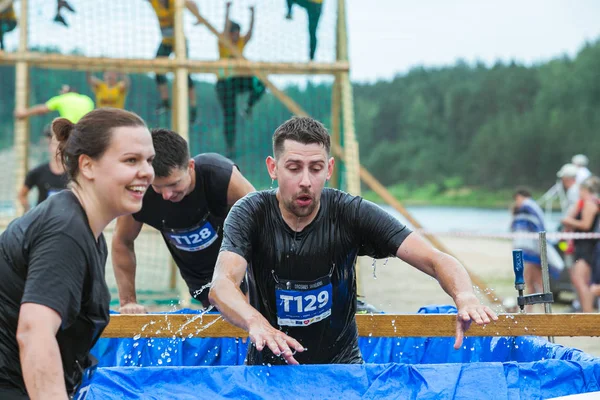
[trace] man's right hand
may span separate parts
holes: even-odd
[[[281,331],[272,327],[265,318],[261,316],[249,325],[249,337],[256,347],[258,351],[262,351],[266,345],[277,356],[283,356],[287,363],[292,365],[296,365],[300,364],[293,357],[296,352],[303,352],[304,348],[299,342]]]
[[[127,303],[122,306],[118,309],[121,314],[146,314],[147,312],[146,308],[144,306],[137,303],[131,302],[133,303]]]

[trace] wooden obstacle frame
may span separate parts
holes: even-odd
[[[228,323],[219,314],[145,314],[143,315],[111,315],[110,323],[102,334],[105,338],[126,338],[141,337],[145,338],[238,337],[247,337],[247,332]],[[464,336],[468,337],[505,337],[528,336],[573,337],[587,337],[600,336],[600,314],[501,314],[497,321],[493,321],[486,325],[478,325],[473,322]],[[453,337],[456,333],[456,314],[418,314],[412,315],[374,314],[376,315],[360,314],[356,316],[359,335],[365,337]]]
[[[176,0],[175,21],[175,58],[137,59],[126,59],[40,53],[28,50],[28,0],[21,0],[19,20],[20,32],[18,50],[14,53],[4,53],[0,58],[0,64],[16,64],[16,93],[15,104],[17,108],[29,107],[29,67],[34,66],[50,68],[91,71],[109,69],[125,72],[174,72],[172,128],[188,140],[189,134],[187,75],[191,72],[219,73],[223,76],[242,75],[256,76],[277,99],[294,115],[303,116],[308,115],[297,103],[274,85],[269,78],[269,74],[320,74],[333,75],[335,79],[332,88],[332,153],[344,166],[346,191],[355,195],[360,195],[362,181],[375,192],[387,203],[405,217],[417,229],[423,228],[390,192],[359,163],[359,150],[355,132],[352,87],[349,74],[348,47],[346,13],[346,0],[337,0],[336,45],[336,61],[329,63],[298,63],[256,62],[245,59],[238,49],[207,20],[203,21],[205,26],[229,49],[234,59],[207,61],[188,60],[186,52],[186,45],[183,26],[183,14],[186,0]],[[16,120],[14,137],[17,193],[25,177],[28,166],[29,130],[28,119]],[[474,285],[478,286],[489,302],[501,305],[502,300],[488,289],[488,285],[465,265]],[[438,249],[452,255],[450,251],[432,235],[424,235]],[[175,289],[177,272],[175,265],[171,263],[170,287]],[[18,216],[24,213],[21,204],[15,201]],[[334,187],[341,182],[336,174],[332,180]],[[358,292],[361,293],[361,284],[358,280]]]

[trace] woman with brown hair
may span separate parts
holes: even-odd
[[[77,391],[84,375],[93,370],[94,361],[89,352],[108,323],[110,295],[105,280],[105,265],[107,257],[107,246],[102,232],[109,223],[119,216],[140,211],[143,195],[155,176],[151,163],[154,156],[151,134],[140,116],[123,110],[105,108],[92,111],[75,124],[64,118],[53,120],[52,129],[59,143],[58,152],[70,179],[69,188],[53,196],[23,216],[11,222],[0,238],[0,399],[66,399]]]

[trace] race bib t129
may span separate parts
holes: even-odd
[[[283,326],[307,326],[325,319],[331,315],[332,300],[332,285],[328,276],[313,282],[284,281],[277,283],[275,292],[277,312],[278,325]]]
[[[193,252],[205,249],[215,242],[219,236],[209,221],[205,221],[203,224],[186,230],[175,230],[163,231],[163,234],[168,238],[169,242],[177,248],[184,251]]]

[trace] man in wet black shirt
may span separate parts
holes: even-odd
[[[153,163],[156,177],[144,196],[142,209],[137,213],[118,218],[112,241],[112,257],[122,313],[146,313],[145,307],[137,303],[135,284],[136,261],[134,242],[145,223],[162,232],[163,238],[187,285],[192,296],[208,307],[208,289],[201,289],[210,282],[222,239],[222,225],[229,209],[236,201],[254,189],[230,160],[216,153],[206,153],[190,158],[187,142],[177,133],[164,129],[153,129],[152,136],[156,153]]]
[[[274,157],[267,157],[267,167],[271,178],[278,181],[278,189],[251,193],[235,204],[225,222],[221,249],[213,277],[209,298],[227,320],[246,330],[255,346],[249,346],[248,364],[319,363],[362,363],[362,357],[358,345],[358,332],[355,320],[356,296],[356,276],[353,264],[357,256],[366,255],[376,258],[397,257],[437,279],[442,287],[454,300],[458,309],[455,349],[461,345],[464,332],[472,320],[481,325],[498,317],[487,307],[482,305],[475,295],[467,272],[455,258],[436,250],[423,239],[376,205],[359,197],[324,187],[333,170],[334,159],[330,157],[330,137],[322,124],[310,118],[290,119],[276,130],[273,139]],[[247,270],[250,282],[250,305],[238,287]]]

